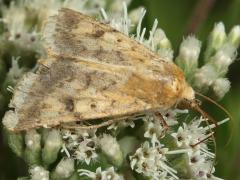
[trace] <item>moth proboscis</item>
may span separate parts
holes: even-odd
[[[192,88],[187,84],[182,70],[173,63],[165,61],[156,54],[141,44],[113,28],[90,17],[69,9],[61,9],[57,15],[49,18],[43,30],[43,35],[48,56],[47,58],[38,61],[39,67],[36,72],[28,72],[17,85],[9,106],[14,109],[7,112],[3,120],[4,124],[9,130],[18,131],[41,127],[51,127],[72,122],[85,122],[96,119],[112,118],[114,120],[108,120],[102,124],[93,126],[99,127],[113,123],[124,117],[138,113],[151,112],[163,112],[174,106],[183,102],[198,110],[198,106],[195,102],[195,94]]]

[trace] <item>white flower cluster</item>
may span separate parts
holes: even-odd
[[[153,144],[165,136],[166,132],[168,129],[168,127],[163,127],[165,126],[161,120],[153,114],[148,114],[143,117],[144,125],[145,130],[144,137],[150,139]],[[172,126],[178,124],[177,117],[179,114],[183,114],[188,113],[188,110],[184,110],[175,109],[171,110],[168,110],[163,117],[166,122],[167,120],[167,126]]]
[[[215,154],[211,152],[208,148],[207,143],[211,138],[213,134],[211,129],[215,127],[215,124],[210,125],[205,127],[200,124],[206,121],[202,118],[198,119],[193,119],[189,124],[183,123],[183,126],[179,126],[177,132],[173,132],[170,134],[175,140],[177,146],[175,150],[168,151],[168,149],[163,147],[160,143],[164,136],[168,134],[168,132],[164,131],[164,128],[161,124],[158,119],[154,119],[154,116],[148,116],[145,120],[145,130],[144,137],[149,139],[151,143],[147,141],[143,144],[141,148],[137,149],[134,155],[130,157],[130,163],[132,168],[137,172],[154,179],[178,179],[177,172],[174,168],[174,163],[170,168],[166,155],[174,154],[183,153],[187,156],[188,168],[194,178],[201,179],[206,179],[210,178],[215,179],[220,179],[213,176],[212,173],[214,173],[214,162]],[[224,120],[217,124],[219,125],[229,120],[228,119]],[[176,116],[176,112],[171,113]],[[167,123],[169,118],[165,118]],[[172,131],[173,127],[168,131]]]
[[[135,170],[136,172],[141,173],[145,176],[149,177],[155,180],[162,179],[178,179],[177,175],[176,177],[177,171],[172,168],[168,165],[168,161],[166,155],[166,154],[171,153],[173,152],[167,150],[169,149],[163,147],[165,146],[159,143],[161,142],[157,141],[153,144],[146,141],[142,146],[142,147],[138,148],[133,156],[130,156],[130,161],[131,168]]]
[[[69,130],[62,130],[62,135],[64,142],[63,146],[62,151],[64,151],[69,158],[73,158],[80,161],[84,161],[86,164],[90,164],[90,161],[96,159],[97,157],[96,149],[97,143],[97,138],[95,132],[97,131],[93,130],[88,131],[84,130],[76,130],[72,132]]]
[[[103,171],[102,171],[101,167],[100,167],[96,169],[96,172],[92,172],[88,170],[83,169],[79,169],[78,171],[80,176],[87,176],[91,178],[91,179],[102,180],[124,180],[123,177],[115,172],[114,167],[111,167]]]
[[[219,23],[215,25],[215,26],[209,38],[209,41],[205,55],[205,60],[204,58],[206,64],[198,70],[194,76],[194,84],[196,88],[202,90],[202,92],[211,91],[220,99],[228,92],[230,87],[230,83],[228,79],[224,78],[224,77],[228,71],[229,66],[235,61],[236,57],[237,49],[240,43],[240,26],[236,26],[232,28],[232,29],[228,35],[226,35],[225,30],[223,23]]]
[[[180,46],[179,53],[178,57],[176,59],[176,63],[181,67],[185,74],[185,75],[188,79],[188,81],[189,81],[193,80],[191,78],[192,76],[195,72],[198,67],[198,60],[201,48],[201,42],[193,36],[188,36],[187,38],[183,40]]]
[[[214,124],[206,126],[200,125],[207,120],[201,118],[197,119],[193,119],[189,124],[183,123],[183,125],[178,128],[177,132],[171,133],[171,135],[175,140],[178,148],[183,149],[181,148],[188,149],[187,155],[188,157],[189,168],[191,171],[194,177],[201,179],[215,178],[217,177],[213,177],[214,169],[214,162],[215,154],[211,152],[210,151],[207,145],[207,143],[212,137],[213,133],[212,128],[215,128],[216,125]],[[218,123],[218,125],[222,124],[229,120],[230,119],[226,119]]]
[[[209,91],[215,94],[216,97],[220,99],[228,92],[230,88],[230,84],[229,80],[224,77],[228,71],[229,66],[235,61],[236,57],[236,51],[240,44],[240,26],[234,26],[231,30],[228,35],[226,34],[224,24],[220,22],[216,24],[210,36],[204,56],[204,65],[200,68],[198,68],[198,61],[201,48],[201,44],[199,40],[192,36],[185,38],[180,46],[179,54],[177,58],[176,57],[176,62],[183,70],[187,79],[194,87],[197,90],[205,93]]]
[[[98,138],[100,139],[98,141],[100,147],[101,147],[102,152],[105,154],[112,163],[113,164],[117,166],[121,166],[121,165],[123,161],[123,154],[120,148],[120,146],[117,141],[116,138],[111,136],[112,135],[103,134],[103,136]]]

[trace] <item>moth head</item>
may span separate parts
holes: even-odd
[[[195,93],[192,87],[187,84],[186,84],[183,89],[181,96],[181,100],[182,99],[192,100],[195,99]]]
[[[210,121],[215,124],[216,127],[217,125],[217,121],[211,116],[201,108],[201,101],[195,98],[190,99],[188,98],[183,98],[182,101],[181,99],[177,105],[178,108],[183,109],[187,109],[195,111],[200,113],[205,119]],[[212,99],[202,94],[197,92],[192,92],[195,94],[200,97],[204,99],[213,104],[223,111],[228,117],[229,119],[233,119],[230,113],[222,106]],[[193,89],[191,90],[193,91]]]

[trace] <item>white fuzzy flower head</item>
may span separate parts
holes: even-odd
[[[62,142],[62,140],[59,130],[55,129],[52,129],[49,133],[47,137],[45,142],[45,146],[50,149],[55,149],[53,148],[57,147],[61,146]]]
[[[29,130],[28,132],[27,130],[25,137],[25,141],[27,148],[34,150],[32,151],[39,149],[37,150],[41,149],[41,144],[40,146],[41,140],[41,135],[35,130]]]
[[[218,98],[221,99],[222,99],[225,95],[230,89],[230,81],[228,79],[224,78],[217,78],[219,79],[215,80],[212,87],[213,91]]]
[[[101,167],[98,167],[96,170],[96,172],[92,172],[88,170],[83,169],[79,169],[78,171],[80,176],[87,176],[91,178],[91,179],[102,180],[124,180],[122,176],[116,173],[113,167],[111,167],[103,171],[102,172]]]
[[[39,166],[35,166],[31,167],[29,171],[31,179],[32,180],[49,180],[49,171],[45,170],[43,167]]]
[[[166,49],[171,48],[171,44],[168,38],[167,38],[165,33],[161,28],[157,28],[154,34],[153,42],[156,48],[164,48]]]
[[[209,43],[211,44],[212,48],[214,48],[216,50],[220,48],[225,41],[226,40],[226,36],[225,27],[223,23],[222,22],[218,22],[220,23],[215,24],[214,28],[210,36]]]
[[[177,58],[176,57],[176,62],[181,68],[184,72],[187,79],[191,79],[192,77],[192,75],[196,70],[198,66],[198,60],[200,52],[201,46],[201,42],[193,36],[189,36],[185,39],[184,39],[180,46],[179,54]]]
[[[120,148],[120,146],[117,141],[116,138],[112,137],[111,135],[103,134],[104,135],[100,138],[99,138],[98,142],[103,152],[113,163],[117,165],[121,165],[121,164],[123,160],[123,156],[122,152]]]
[[[59,163],[56,168],[55,173],[60,177],[66,178],[70,177],[72,173],[73,173],[75,169],[74,168],[74,160],[69,158],[63,158]]]
[[[9,111],[7,112],[6,112],[4,116],[3,121],[2,121],[4,126],[9,129],[12,129],[13,130],[17,125],[19,121],[17,113],[13,111]]]
[[[218,77],[218,74],[215,69],[211,64],[208,64],[199,69],[197,71],[194,75],[194,86],[197,89],[201,90],[201,92],[206,92],[212,84]]]
[[[154,49],[153,50],[158,53],[158,55],[162,58],[167,61],[172,61],[173,57],[173,52],[170,41],[169,40],[166,36],[164,31],[160,28],[157,28],[153,36],[153,45]]]
[[[227,41],[233,45],[234,47],[238,48],[238,47],[240,44],[240,25],[236,25],[238,26],[234,26],[231,30],[229,34],[228,33]]]
[[[189,67],[190,69],[193,65],[190,64],[194,64],[194,68],[197,62],[199,55],[201,47],[201,42],[193,36],[188,36],[187,38],[183,40],[180,46],[180,50],[179,55],[182,59],[182,60],[186,61],[185,63],[190,66]]]
[[[235,59],[236,55],[236,50],[234,46],[228,43],[226,43],[221,47],[211,59],[211,62],[216,70],[215,71],[219,74],[217,75],[221,76],[225,75],[228,70],[229,65],[232,64]]]
[[[141,16],[141,12],[143,8],[144,7],[139,7],[135,9],[134,9],[129,12],[129,17],[131,20],[131,22],[135,25],[138,23]],[[135,28],[134,26],[133,28]]]

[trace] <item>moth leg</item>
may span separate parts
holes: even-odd
[[[61,126],[66,129],[86,129],[88,130],[93,129],[97,129],[103,127],[108,126],[114,123],[125,120],[130,117],[132,116],[125,116],[123,117],[117,118],[105,121],[105,122],[95,125],[88,125],[90,126],[84,125],[77,125],[71,124],[73,125],[62,124]]]
[[[164,129],[162,137],[163,136],[164,136],[167,131],[169,130],[169,126],[163,117],[161,113],[157,112],[156,111],[155,116],[161,121],[161,125],[162,124]]]
[[[216,133],[214,132],[212,132],[212,133],[203,139],[196,143],[190,146],[193,148],[205,141],[212,137],[214,137],[212,136]]]

